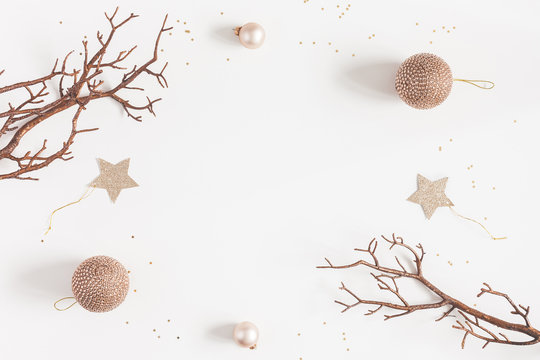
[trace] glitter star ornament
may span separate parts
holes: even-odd
[[[435,181],[431,181],[418,173],[417,178],[417,191],[410,196],[407,200],[421,205],[427,219],[431,218],[437,208],[442,207],[450,207],[454,205],[446,195],[445,190],[448,178],[446,177]]]
[[[100,170],[100,175],[89,185],[107,190],[109,196],[113,204],[117,199],[121,191],[121,190],[139,186],[128,174],[130,159],[126,159],[116,164],[112,164],[102,159],[97,158]]]

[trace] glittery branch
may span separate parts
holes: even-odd
[[[327,264],[317,268],[334,269],[346,269],[360,266],[364,266],[380,272],[380,274],[371,273],[381,291],[386,291],[392,294],[397,300],[396,302],[386,302],[378,300],[367,300],[360,297],[342,283],[339,289],[345,292],[355,300],[351,304],[336,300],[335,302],[343,307],[342,313],[360,304],[375,305],[374,309],[369,309],[365,315],[372,315],[383,309],[398,310],[396,314],[384,315],[384,320],[410,314],[416,311],[448,307],[446,311],[434,321],[440,321],[447,317],[456,317],[455,324],[451,327],[465,332],[460,345],[464,348],[466,339],[469,335],[483,341],[483,348],[492,343],[515,345],[531,345],[540,342],[540,331],[531,326],[528,318],[530,306],[516,305],[508,295],[494,290],[486,282],[477,297],[488,294],[504,298],[510,305],[512,309],[511,314],[522,317],[524,324],[509,322],[470,307],[443,292],[424,277],[422,270],[422,262],[424,258],[425,252],[421,244],[413,247],[405,243],[403,239],[393,234],[391,239],[381,236],[382,240],[390,245],[389,251],[395,247],[402,248],[411,254],[415,269],[407,270],[396,255],[397,268],[382,266],[375,253],[378,243],[376,239],[371,240],[367,249],[355,249],[356,251],[365,252],[370,255],[371,261],[361,260],[345,265],[334,265],[330,260],[326,259]],[[416,304],[411,304],[401,292],[397,281],[404,278],[412,279],[438,297],[440,301]],[[529,336],[531,340],[514,341],[500,331],[504,330]],[[451,315],[455,311],[458,315]]]
[[[142,65],[134,65],[132,70],[125,73],[119,83],[106,90],[101,88],[105,81],[98,78],[107,70],[118,71],[128,69],[121,64],[136,49],[136,45],[128,50],[120,51],[116,57],[110,60],[105,60],[105,56],[117,30],[130,21],[138,16],[132,13],[122,21],[116,21],[118,7],[112,15],[105,14],[110,26],[109,34],[105,37],[98,30],[97,37],[100,47],[91,57],[88,52],[88,42],[83,40],[84,55],[80,69],[68,70],[68,60],[73,51],[67,54],[60,65],[57,59],[50,74],[31,80],[0,87],[0,94],[22,89],[26,90],[28,97],[17,106],[8,103],[8,110],[0,113],[0,118],[4,121],[0,129],[0,138],[10,136],[6,144],[0,150],[0,160],[8,160],[15,164],[15,169],[0,174],[0,180],[7,179],[34,180],[38,179],[25,174],[44,168],[56,160],[69,160],[73,158],[69,150],[77,134],[98,130],[94,128],[79,130],[78,125],[79,116],[89,103],[97,99],[110,98],[121,104],[128,117],[141,122],[141,116],[135,112],[146,111],[155,116],[153,104],[162,99],[151,100],[148,96],[146,105],[135,105],[118,94],[122,90],[145,90],[141,87],[129,86],[143,73],[156,78],[160,86],[167,87],[167,82],[163,74],[167,63],[158,74],[149,68],[158,60],[158,48],[162,34],[173,28],[166,26],[167,15],[164,20],[156,38],[152,58]],[[51,154],[47,152],[47,139],[43,140],[43,145],[36,152],[26,151],[21,156],[19,146],[24,136],[41,123],[51,117],[73,107],[77,108],[72,120],[71,132],[60,148]],[[48,82],[58,79],[58,98],[48,101]]]

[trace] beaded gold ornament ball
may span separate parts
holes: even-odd
[[[113,258],[106,256],[95,256],[86,260],[80,264],[74,273],[72,279],[72,290],[76,301],[85,309],[92,312],[107,312],[112,310],[119,306],[124,300],[129,290],[129,279],[128,274],[123,265]]]
[[[451,91],[453,82],[453,78],[451,70],[448,64],[442,59],[435,55],[427,53],[419,53],[408,58],[401,64],[397,72],[395,82],[395,87],[400,97],[405,103],[414,108],[421,109],[429,109],[437,106],[446,100]]]

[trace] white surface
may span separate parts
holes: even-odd
[[[90,105],[80,124],[101,127],[99,132],[81,135],[73,147],[75,160],[57,163],[38,173],[40,182],[2,181],[0,216],[2,228],[0,275],[0,358],[5,359],[39,358],[54,359],[311,359],[406,358],[537,359],[540,345],[522,348],[492,344],[482,351],[481,343],[469,338],[466,350],[460,350],[461,332],[451,329],[452,319],[434,323],[441,311],[428,311],[384,322],[381,314],[364,318],[365,306],[341,315],[333,299],[351,300],[337,290],[341,279],[367,297],[380,295],[364,270],[344,272],[316,270],[326,255],[337,262],[357,259],[352,249],[365,246],[373,236],[396,232],[413,243],[422,242],[428,253],[424,268],[429,279],[452,295],[500,316],[510,316],[508,304],[475,298],[483,280],[531,308],[531,322],[540,327],[540,290],[537,284],[539,182],[538,157],[539,3],[532,1],[375,1],[369,2],[289,1],[119,1],[121,18],[133,11],[142,15],[119,32],[113,50],[140,45],[129,64],[147,58],[164,13],[169,13],[174,35],[163,37],[160,65],[167,60],[168,90],[162,90],[151,80],[142,81],[149,95],[164,98],[156,107],[157,119],[146,116],[142,125],[126,118],[119,106],[108,101]],[[3,7],[1,85],[48,73],[55,59],[72,49],[79,51],[84,34],[95,48],[95,32],[109,27],[102,13],[114,9],[108,0],[89,2],[57,1],[4,2]],[[406,57],[419,52],[433,52],[447,60],[456,77],[491,79],[498,85],[490,92],[457,82],[447,102],[432,111],[417,111],[402,103],[392,89],[395,69]],[[109,314],[92,314],[77,306],[63,313],[53,310],[53,301],[70,294],[71,274],[79,262],[98,253],[118,258],[131,272],[132,290],[123,305]],[[56,214],[52,232],[40,243],[51,210],[78,198],[98,172],[96,156],[114,163],[131,156],[130,174],[141,186],[123,191],[114,206],[102,189],[88,199]],[[479,226],[456,218],[448,209],[439,209],[430,221],[425,220],[420,207],[404,200],[415,190],[418,171],[433,180],[449,176],[447,194],[462,214],[483,220],[492,232],[510,239],[492,242]],[[231,29],[251,20],[263,24],[268,35],[263,48],[249,51],[236,42]],[[260,326],[261,340],[256,352],[237,347],[229,337],[231,325],[246,319]],[[36,133],[36,147],[42,134],[68,131],[63,117]],[[337,17],[349,2],[351,6],[342,19]],[[423,292],[411,286],[412,298]]]

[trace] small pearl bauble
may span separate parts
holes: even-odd
[[[265,32],[263,27],[259,24],[250,22],[242,26],[235,29],[235,34],[238,36],[241,43],[245,47],[251,49],[255,49],[260,47],[264,43],[265,37]]]
[[[396,90],[403,101],[412,107],[419,109],[430,109],[442,103],[448,96],[452,88],[453,80],[451,69],[445,61],[436,55],[425,53],[421,53],[412,56],[405,60],[400,66],[396,74],[395,85]]]
[[[237,324],[234,328],[233,334],[233,338],[236,343],[240,346],[248,348],[253,348],[256,346],[259,336],[259,332],[257,327],[253,323],[245,321]]]

